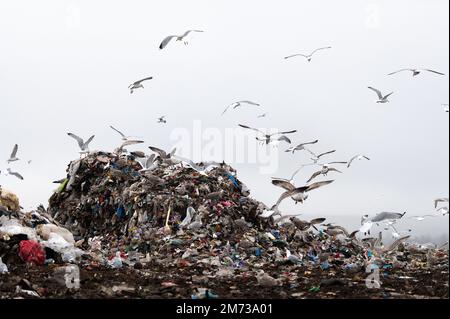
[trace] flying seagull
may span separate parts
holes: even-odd
[[[156,168],[157,168],[157,164],[155,164],[156,155],[154,154],[152,154],[152,155],[146,158],[145,161],[139,161],[140,165],[141,163],[142,169],[141,168],[140,172],[145,172],[150,171]]]
[[[12,152],[9,159],[7,161],[8,164],[12,162],[18,161],[20,159],[17,156],[18,148],[18,144],[15,144],[13,148]]]
[[[8,175],[14,176],[19,179],[22,180],[24,179],[22,175],[16,172],[11,171],[9,167],[7,170],[8,171]]]
[[[133,145],[140,144],[144,143],[144,141],[138,140],[125,140],[115,151],[115,153],[121,154],[124,150],[125,147],[128,146]]]
[[[239,107],[243,106],[243,104],[249,105],[252,106],[261,106],[258,103],[247,100],[241,100],[243,101],[238,101],[231,104],[223,111],[222,115],[223,115],[227,112],[229,108],[237,109]]]
[[[141,88],[143,88],[145,87],[141,84],[145,81],[154,79],[152,78],[154,77],[148,77],[143,79],[142,79],[131,84],[130,84],[128,88],[130,89],[130,94],[133,94],[134,90]]]
[[[164,39],[160,45],[160,50],[164,49],[169,43],[172,39],[176,39],[176,41],[183,41],[186,46],[189,43],[186,41],[186,37],[192,32],[203,32],[205,31],[197,30],[188,30],[182,35],[174,35],[168,36]]]
[[[83,139],[72,133],[67,133],[67,135],[75,139],[78,143],[78,145],[81,151],[80,153],[88,153],[89,151],[89,145],[92,141],[94,139],[95,135],[91,136],[85,143]]]
[[[386,212],[383,212],[379,213],[375,216],[373,218],[369,219],[369,221],[374,223],[378,223],[382,221],[388,220],[392,220],[401,219],[406,213],[407,212],[401,213]]]
[[[323,47],[315,50],[311,53],[309,55],[301,54],[296,54],[288,56],[287,56],[283,59],[287,59],[292,58],[297,56],[301,56],[307,59],[309,63],[310,62],[311,62],[313,55],[319,51],[326,49],[331,49],[331,47]]]
[[[371,159],[364,155],[357,155],[353,157],[349,160],[347,167],[349,168],[354,160],[360,160],[364,159],[369,160]]]
[[[311,176],[307,182],[308,183],[310,182],[317,177],[321,175],[326,176],[330,172],[336,171],[334,172],[342,173],[342,172],[334,168],[327,165],[326,165],[322,167],[322,169],[316,172]]]
[[[372,87],[368,87],[368,88],[376,93],[379,99],[376,103],[383,103],[381,104],[387,103],[389,102],[388,98],[395,92],[392,92],[387,95],[383,96],[383,94],[377,89]]]
[[[294,147],[291,147],[284,152],[292,152],[292,154],[294,154],[296,150],[297,151],[305,150],[314,156],[316,155],[304,146],[309,145],[310,145],[318,143],[318,140],[316,140],[311,142],[302,143]]]
[[[163,124],[167,123],[166,116],[161,116],[163,117],[158,118],[158,122],[156,123],[162,123]]]
[[[284,134],[290,134],[295,133],[298,131],[296,130],[288,131],[269,134],[267,134],[257,129],[247,126],[239,124],[240,127],[258,132],[264,136],[263,138],[256,137],[257,140],[267,145],[274,141],[278,141],[279,142],[284,141],[290,144],[291,144],[291,140]]]
[[[276,204],[272,208],[272,210],[277,209],[281,202],[286,199],[291,197],[297,205],[298,202],[303,203],[307,199],[309,195],[307,193],[313,190],[329,184],[333,182],[333,180],[329,180],[331,181],[326,181],[315,183],[301,187],[297,188],[291,183],[282,181],[272,181],[273,185],[280,187],[286,190],[280,197]]]
[[[272,180],[275,181],[282,181],[290,183],[292,183],[295,177],[300,171],[302,169],[306,166],[310,165],[308,164],[304,164],[306,165],[303,165],[292,174],[290,179],[289,180],[287,179],[272,177]]]
[[[434,73],[440,75],[445,75],[445,74],[440,72],[429,69],[414,69],[406,68],[387,74],[389,75],[393,75],[402,72],[407,71],[412,72],[413,77],[414,76],[417,76],[422,72],[424,71]]]
[[[116,132],[120,135],[121,135],[123,141],[124,139],[124,141],[128,140],[129,137],[125,136],[122,132],[112,126],[109,127]]]
[[[315,153],[311,152],[309,152],[313,154],[313,158],[310,159],[314,162],[311,164],[317,164],[321,157],[323,157],[323,156],[331,154],[336,152],[336,150],[330,150],[332,151],[328,151],[317,155]]]

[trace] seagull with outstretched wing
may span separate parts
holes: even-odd
[[[405,71],[412,72],[412,76],[414,77],[419,75],[420,74],[424,71],[429,72],[440,75],[444,76],[445,74],[440,72],[429,69],[420,69],[406,68],[388,74],[390,77],[390,75],[394,75]]]
[[[376,103],[380,103],[382,104],[387,103],[389,102],[388,98],[395,92],[392,92],[386,95],[383,95],[381,91],[377,89],[372,87],[368,87],[368,88],[376,93],[378,97],[378,101],[377,99]]]
[[[367,157],[367,156],[359,154],[360,155],[357,155],[351,158],[348,162],[347,168],[348,166],[348,169],[351,165],[353,161],[358,160],[367,159],[365,160],[369,160],[371,159]]]
[[[89,151],[89,145],[92,141],[94,139],[95,135],[91,136],[85,143],[84,140],[78,136],[72,133],[68,133],[66,134],[76,140],[81,151],[80,153],[88,153]]]
[[[317,53],[319,51],[327,49],[331,49],[331,47],[329,46],[327,47],[323,47],[316,49],[312,52],[309,54],[304,54],[298,53],[300,54],[295,54],[288,56],[287,56],[283,59],[288,59],[299,56],[306,58],[309,61],[307,62],[311,62],[313,55]]]
[[[449,198],[438,198],[434,200],[434,205],[436,209],[438,205],[440,203],[447,203],[449,202]]]
[[[314,140],[314,141],[298,144],[297,146],[288,148],[285,152],[292,152],[293,155],[296,151],[300,151],[304,150],[308,152],[312,155],[314,156],[316,155],[305,146],[315,144],[319,142],[318,140]]]
[[[324,186],[329,184],[333,182],[333,180],[319,182],[297,188],[288,185],[289,184],[277,182],[273,182],[274,185],[279,186],[287,190],[282,194],[277,202],[272,208],[272,210],[277,209],[281,202],[290,197],[291,197],[297,205],[298,202],[302,203],[309,197],[308,193],[313,190]]]
[[[188,43],[188,41],[186,41],[187,36],[191,33],[194,32],[201,33],[205,31],[199,30],[188,30],[182,35],[171,35],[166,37],[161,43],[159,47],[160,50],[164,49],[174,38],[177,41],[183,41],[183,42],[186,46]]]
[[[152,77],[147,77],[143,79],[142,79],[131,84],[130,84],[128,88],[130,89],[130,94],[132,94],[135,92],[133,91],[140,88],[144,88],[144,87],[142,83],[145,81],[151,80],[154,78]]]
[[[230,108],[235,109],[239,108],[237,107],[242,107],[243,105],[254,106],[261,106],[260,104],[252,101],[246,100],[241,100],[243,101],[238,101],[231,104],[223,111],[222,115],[224,115]]]
[[[295,130],[280,132],[269,134],[266,133],[261,131],[261,130],[244,125],[239,124],[239,126],[245,129],[252,130],[259,133],[264,136],[263,138],[257,137],[255,138],[259,141],[266,144],[267,145],[274,141],[277,142],[285,141],[285,142],[290,144],[291,140],[285,135],[288,134],[292,134],[297,132],[297,130]]]

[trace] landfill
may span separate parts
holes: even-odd
[[[92,152],[68,165],[67,174],[49,200],[48,210],[42,206],[32,212],[22,212],[18,198],[10,191],[2,190],[0,198],[0,298],[162,298],[197,299],[246,298],[285,299],[326,298],[419,298],[448,298],[448,247],[432,247],[411,243],[406,235],[387,245],[381,238],[362,237],[355,233],[350,234],[342,227],[326,224],[325,219],[303,221],[297,218],[276,218],[267,214],[271,209],[250,196],[250,191],[238,178],[237,172],[226,163],[216,163],[211,170],[199,170],[183,163],[159,157],[151,168],[143,169],[142,160],[144,154],[123,154],[104,152]],[[199,163],[197,167],[206,167],[207,163]]]

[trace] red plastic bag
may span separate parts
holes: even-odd
[[[37,242],[30,240],[24,240],[19,243],[19,254],[20,258],[26,263],[29,263],[37,265],[43,265],[45,262],[45,253],[40,244]]]

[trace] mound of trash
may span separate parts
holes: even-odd
[[[265,208],[263,204],[249,197],[249,192],[246,186],[238,180],[233,169],[224,163],[218,165],[207,173],[202,174],[182,163],[162,162],[151,170],[143,170],[143,166],[136,155],[118,155],[114,153],[97,152],[73,162],[69,165],[67,178],[61,181],[60,187],[49,200],[49,212],[54,219],[69,230],[79,239],[98,237],[126,244],[141,245],[152,240],[158,235],[164,236],[199,232],[207,234],[219,240],[234,240],[234,234],[246,228],[251,228],[261,231],[269,227],[270,221],[258,218]]]
[[[59,185],[50,199],[48,209],[41,208],[29,213],[21,212],[14,194],[3,192],[0,210],[0,296],[41,297],[45,296],[66,297],[68,289],[64,280],[54,280],[68,269],[48,266],[54,264],[81,268],[82,288],[71,292],[70,296],[94,298],[103,297],[131,296],[141,298],[282,298],[397,298],[448,297],[448,245],[442,247],[422,245],[409,242],[410,236],[403,236],[388,244],[380,233],[371,238],[362,230],[351,232],[336,224],[325,224],[325,218],[316,218],[309,221],[283,215],[252,198],[248,189],[237,177],[235,170],[224,163],[204,163],[196,164],[156,149],[159,156],[147,156],[142,152],[123,153],[93,152],[69,164],[66,178],[58,181]],[[33,281],[34,286],[23,280],[23,276]],[[402,218],[399,214],[382,218]]]

